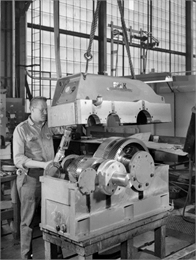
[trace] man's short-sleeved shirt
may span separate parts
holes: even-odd
[[[29,160],[42,161],[44,162],[49,161],[54,159],[54,152],[53,141],[52,137],[54,133],[51,131],[53,130],[48,127],[48,124],[46,121],[41,127],[32,121],[31,117],[28,118],[28,119],[18,125],[17,126],[14,131],[13,138],[13,157],[15,165],[19,168],[23,168],[24,167],[24,163],[28,161]]]

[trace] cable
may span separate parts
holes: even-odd
[[[133,65],[132,61],[131,56],[128,40],[128,38],[126,26],[124,18],[123,9],[122,5],[121,0],[117,0],[118,5],[120,13],[121,18],[121,22],[123,31],[123,34],[125,45],[127,52],[128,59],[131,73],[132,74],[132,78],[134,79],[136,78]]]
[[[84,55],[84,56],[86,60],[86,67],[84,75],[84,79],[85,79],[88,71],[88,64],[89,62],[93,57],[91,53],[92,44],[94,39],[95,32],[97,27],[98,19],[99,10],[101,2],[100,0],[97,1],[97,6],[94,14],[93,19],[91,26],[90,38],[89,45],[87,51]]]

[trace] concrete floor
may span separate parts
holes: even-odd
[[[174,209],[170,216],[167,224],[166,233],[166,256],[167,256],[187,246],[195,243],[195,224],[185,221],[182,217],[183,209]],[[2,225],[1,242],[1,259],[20,259],[20,242],[14,240],[12,234],[8,225],[5,220]],[[134,238],[135,255],[135,259],[160,259],[153,255],[154,245],[154,232],[151,231]],[[33,244],[33,259],[44,259],[44,243],[38,226],[34,235]],[[119,252],[120,246],[118,245],[114,248],[109,249],[107,252],[100,252],[97,257],[101,259],[120,259],[120,255]],[[189,220],[195,221],[195,205],[190,205],[186,207],[185,216]],[[72,254],[68,254],[63,249],[63,255],[65,259],[77,259],[78,257]]]

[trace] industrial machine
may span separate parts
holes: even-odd
[[[94,75],[87,75],[85,78],[83,73],[59,79],[57,83],[52,105],[49,109],[49,126],[53,127],[60,126],[67,126],[54,162],[49,165],[40,179],[42,184],[42,212],[41,227],[75,241],[80,241],[105,232],[169,210],[168,165],[161,165],[155,163],[146,145],[140,139],[129,137],[113,137],[105,138],[92,156],[71,154],[67,156],[63,156],[65,150],[68,146],[71,137],[69,128],[78,124],[106,124],[108,116],[112,114],[120,124],[130,124],[166,122],[170,121],[170,107],[161,96],[156,95],[150,87],[140,81],[122,78]]]
[[[170,105],[165,103],[164,97],[157,95],[150,86],[138,80],[131,80],[127,78],[112,77],[101,75],[88,74],[86,77],[83,73],[59,79],[57,83],[53,99],[52,106],[49,108],[48,119],[49,126],[53,127],[65,125],[84,124],[92,125],[95,124],[107,124],[108,116],[113,115],[116,120],[119,124],[139,124],[156,123],[171,122],[171,116]]]

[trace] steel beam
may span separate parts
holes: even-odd
[[[84,38],[89,39],[89,34],[87,34],[76,32],[71,31],[62,29],[60,29],[60,34],[68,35],[76,37]],[[27,23],[27,27],[30,28],[38,29],[50,32],[54,32],[54,28],[47,26],[40,26],[35,24],[29,23]],[[152,51],[162,52],[167,53],[175,54],[176,55],[185,56],[186,54],[185,52],[175,51],[169,51],[168,49],[158,48],[153,48]],[[140,44],[131,43],[130,46],[138,48],[140,48]],[[95,40],[99,40],[99,36],[98,38],[95,34],[94,39]],[[111,39],[109,38],[107,38],[107,42],[111,43]],[[118,44],[123,45],[123,42],[121,41],[118,42],[120,43]]]

